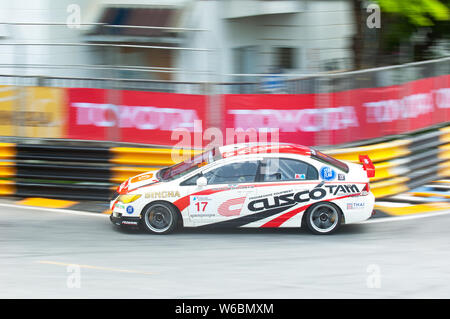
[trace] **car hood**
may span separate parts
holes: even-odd
[[[158,183],[159,181],[156,176],[156,173],[160,170],[156,170],[152,171],[149,171],[135,176],[128,179],[121,184],[118,189],[118,193],[123,194],[144,186],[149,186],[149,185]]]

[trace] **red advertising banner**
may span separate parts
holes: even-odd
[[[176,130],[189,133],[193,139],[194,121],[205,121],[206,96],[168,93],[100,89],[72,88],[67,90],[68,122],[67,138],[74,139],[102,140],[164,145],[175,145],[181,140],[179,135],[173,139],[172,133]]]
[[[332,93],[318,94],[301,94],[295,95],[281,94],[224,95],[225,121],[225,127],[241,128],[244,132],[253,129],[265,131],[278,128],[280,142],[290,142],[309,146],[316,145],[332,145],[402,133],[427,127],[431,125],[445,122],[450,120],[450,76],[446,75],[409,82],[403,85],[376,88],[358,89]]]
[[[385,87],[358,89],[330,93],[312,94],[226,94],[222,96],[222,126],[212,131],[220,134],[213,139],[221,138],[224,144],[243,141],[242,137],[256,137],[248,131],[256,132],[257,140],[261,141],[261,132],[265,132],[266,141],[274,140],[269,134],[278,129],[277,139],[281,142],[288,142],[310,146],[317,145],[333,145],[403,133],[450,121],[450,74],[410,82],[400,85]],[[67,89],[67,101],[68,113],[67,138],[129,142],[173,146],[206,146],[211,140],[211,131],[207,132],[208,126],[207,96],[169,93],[79,88]]]

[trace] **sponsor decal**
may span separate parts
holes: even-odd
[[[363,209],[365,207],[365,203],[347,203],[347,209],[351,210],[354,209]]]
[[[206,196],[198,195],[194,195],[196,196],[190,196],[190,202],[193,203],[200,201],[211,201],[212,199],[210,197]]]
[[[254,200],[249,202],[248,209],[255,212],[267,209],[271,209],[284,206],[290,206],[294,205],[298,203],[304,203],[308,202],[312,200],[319,200],[324,198],[327,194],[331,195],[348,194],[357,194],[360,192],[358,188],[354,183],[350,185],[326,185],[323,187],[318,187],[308,190],[300,191],[296,193],[292,192],[287,194],[276,195],[259,199]]]
[[[121,209],[125,209],[125,206],[122,204],[118,202],[115,204],[115,206],[116,208]]]
[[[401,119],[410,118],[416,118],[422,115],[430,113],[434,110],[432,93],[420,93],[406,96],[400,99],[392,99],[373,102],[368,102],[363,104],[367,111],[366,115],[368,123],[378,123],[393,122]]]
[[[335,179],[336,177],[336,173],[331,167],[325,166],[320,169],[320,173],[321,179],[325,180],[326,181],[330,181]]]
[[[129,214],[133,214],[134,210],[133,206],[129,206],[126,208],[126,212]]]
[[[354,107],[350,106],[339,106],[339,107],[316,109],[312,108],[299,110],[295,109],[229,109],[227,113],[234,117],[234,127],[239,127],[243,129],[268,127],[275,128],[280,128],[280,132],[315,132],[333,130],[341,130],[353,127],[359,127],[359,121]]]
[[[147,180],[153,178],[153,173],[148,173],[150,174],[140,175],[131,179],[132,184],[133,183],[142,181]]]
[[[335,195],[348,194],[356,193],[360,193],[360,192],[355,184],[352,184],[348,185],[325,185],[329,192],[329,194]]]
[[[295,179],[300,179],[304,180],[306,178],[305,174],[295,174]]]
[[[4,86],[0,85],[0,136],[16,136],[17,132],[21,132],[21,136],[28,137],[33,137],[64,138],[65,106],[65,90],[61,88],[39,87],[24,87],[20,90],[13,86]],[[20,109],[16,104],[20,97]]]
[[[117,193],[127,192],[129,181],[129,179],[128,179],[122,183],[119,187],[117,191],[119,192]]]
[[[201,196],[195,195],[197,196],[190,196],[190,201],[191,207],[190,212],[191,212],[190,216],[193,217],[212,217],[215,215],[213,214],[205,214],[205,212],[207,213],[208,212],[207,207],[209,207],[208,203],[209,204],[211,200],[211,198],[207,196]],[[193,214],[193,213],[197,213],[198,214]]]
[[[218,213],[223,216],[227,217],[240,215],[243,205],[245,201],[246,197],[242,197],[234,199],[230,199],[224,202],[220,205],[218,209]]]
[[[145,193],[145,198],[165,198],[176,197],[180,197],[180,195],[179,191],[162,191],[158,192]]]
[[[252,154],[271,153],[294,153],[304,155],[309,155],[312,151],[307,147],[302,147],[287,145],[276,144],[270,145],[266,145],[248,146],[233,150],[224,152],[222,153],[222,157],[225,158],[233,156],[246,155]]]
[[[136,221],[122,221],[122,224],[131,225],[138,225],[138,222]]]
[[[73,102],[69,105],[76,110],[76,125],[80,126],[91,125],[98,127],[107,127],[134,128],[140,130],[158,130],[171,131],[178,128],[184,128],[192,132],[193,130],[193,121],[200,119],[196,110],[191,109],[171,108],[163,107],[118,105],[97,103]]]
[[[229,157],[231,156],[246,155],[251,154],[268,153],[272,153],[270,152],[276,153],[280,151],[280,146],[278,145],[257,145],[259,146],[244,147],[236,150],[225,152],[222,154],[223,158]]]
[[[198,164],[197,163],[197,167],[199,167],[199,168],[204,166],[208,164],[207,162],[202,162]]]
[[[450,108],[450,88],[443,88],[435,91],[435,97],[438,108]]]
[[[120,141],[161,145],[174,146],[180,138],[189,139],[189,145],[193,145],[190,141],[196,137],[195,148],[201,148],[210,141],[203,143],[201,136],[197,141],[197,133],[195,122],[206,119],[205,109],[207,105],[207,96],[198,94],[183,94],[129,90],[116,90],[115,94],[121,98],[115,99],[121,103],[111,103],[108,89],[78,88],[67,88],[62,91],[65,103],[63,111],[67,111],[67,125],[64,125],[65,138],[95,140],[107,140],[112,131],[106,128],[113,128],[114,134]]]
[[[345,174],[338,174],[338,180],[343,181],[345,180]]]

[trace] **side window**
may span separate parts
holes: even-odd
[[[266,182],[283,181],[316,180],[318,179],[318,173],[317,169],[313,166],[305,162],[297,160],[284,158],[267,158],[262,162],[261,171],[262,177],[262,181]]]
[[[208,185],[213,184],[227,184],[248,183],[255,182],[256,175],[259,163],[259,161],[246,161],[244,162],[239,162],[227,164],[216,169],[214,169],[204,174],[208,181]]]
[[[191,186],[196,185],[197,178],[198,179],[201,175],[202,174],[197,174],[192,177],[188,179],[181,183],[180,182],[180,186]]]

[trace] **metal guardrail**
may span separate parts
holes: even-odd
[[[164,148],[110,147],[99,147],[92,144],[88,147],[61,145],[10,143],[0,143],[0,195],[6,195],[24,197],[42,197],[85,200],[108,200],[119,183],[132,176],[157,168],[173,164],[172,149]],[[407,191],[441,177],[450,177],[450,126],[424,133],[407,136],[398,140],[357,147],[329,150],[325,152],[337,158],[358,162],[358,154],[368,154],[373,160],[376,170],[375,177],[371,179],[371,190],[378,199]],[[201,151],[197,150],[186,153],[191,155]],[[185,151],[180,151],[179,155],[186,155]]]
[[[450,74],[450,56],[439,59],[353,71],[307,73],[303,74],[290,73],[272,74],[268,73],[250,74],[221,74],[210,67],[204,70],[192,70],[169,67],[163,68],[159,67],[128,65],[76,64],[26,64],[14,63],[0,64],[0,85],[14,85],[25,86],[36,85],[54,87],[110,88],[196,94],[215,92],[238,94],[257,94],[261,93],[298,94],[342,91],[361,88],[371,88],[403,84],[415,80],[441,75]],[[121,43],[71,42],[0,42],[0,46],[21,47],[25,46],[72,47],[96,47],[157,49],[211,53],[213,56],[208,58],[218,59],[217,49],[206,47],[162,46]],[[202,80],[194,81],[183,81],[152,79],[149,75],[158,73],[183,74],[185,78],[190,79],[194,75],[202,75]],[[46,74],[39,74],[39,70],[48,70],[48,69],[69,71],[74,74],[81,70],[92,72],[87,76],[50,76]],[[144,26],[110,25],[102,24],[103,27],[120,28],[179,29],[185,31],[201,31],[208,32],[208,30],[198,29]],[[33,26],[37,25],[66,26],[62,23],[46,24],[6,23],[6,25],[24,25]],[[274,87],[267,86],[268,78],[277,80],[278,84]],[[205,91],[206,84],[216,87]],[[98,76],[100,70],[102,75]]]
[[[208,70],[200,71],[136,66],[90,65],[62,65],[0,64],[0,85],[36,86],[55,87],[74,87],[153,91],[192,94],[204,94],[210,92],[216,92],[236,94],[258,94],[265,93],[288,94],[327,93],[363,88],[372,88],[404,84],[411,81],[436,76],[450,74],[450,57],[439,59],[363,70],[335,73],[293,74],[217,74]],[[107,76],[77,76],[63,77],[59,76],[27,75],[7,74],[1,70],[6,68],[14,68],[25,74],[39,68],[46,68],[72,70],[103,70]],[[199,81],[195,82],[183,81],[149,79],[145,73],[164,73],[193,75],[197,74],[206,76],[207,81]],[[275,77],[280,80],[277,88],[267,88],[265,83],[269,77]],[[143,76],[133,78],[117,76],[122,71],[132,71]],[[223,80],[218,82],[212,81],[212,77]],[[212,85],[216,89],[211,89]]]

